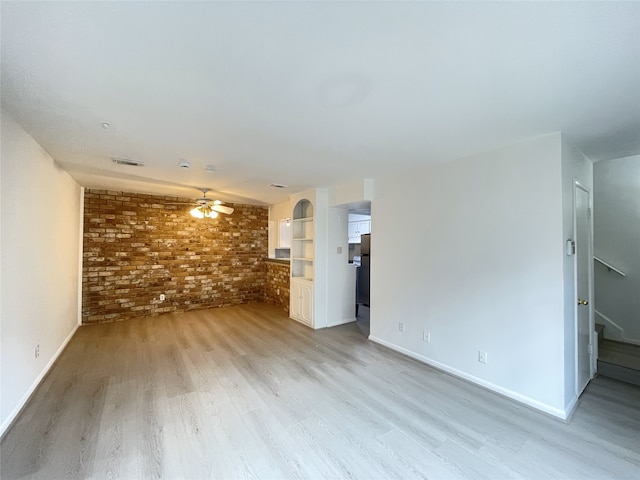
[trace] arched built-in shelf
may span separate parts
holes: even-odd
[[[292,217],[291,272],[291,277],[304,279],[312,281],[314,277],[314,238],[315,234],[314,227],[314,211],[313,204],[308,199],[303,199],[298,201],[293,210]]]
[[[291,246],[291,271],[290,294],[290,316],[294,319],[313,327],[314,323],[314,270],[315,248],[315,233],[314,210],[312,202],[307,199],[300,199],[293,208],[292,217]]]

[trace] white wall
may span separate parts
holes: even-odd
[[[575,297],[575,255],[569,256],[564,253],[563,260],[564,282],[564,301],[565,331],[564,335],[565,369],[565,409],[570,410],[577,400],[576,383],[576,328],[575,317],[577,305]],[[573,214],[574,202],[574,184],[576,180],[591,192],[591,202],[593,206],[593,165],[591,161],[575,148],[562,139],[562,170],[563,222],[563,241],[575,239]],[[590,277],[593,278],[593,265],[590,261]],[[593,298],[593,288],[591,288],[590,298]],[[590,320],[593,324],[593,312]]]
[[[348,241],[348,209],[344,207],[330,207],[328,225],[328,294],[327,327],[355,321],[355,278],[356,268],[348,263],[349,246]]]
[[[372,215],[376,221],[376,233],[372,241],[376,256],[372,264],[371,339],[379,342],[559,417],[565,417],[564,372],[563,222],[560,134],[552,134],[461,160],[430,166],[376,182],[376,196],[372,203]],[[478,350],[488,352],[488,364],[478,363]],[[431,343],[423,342],[423,330],[431,332]],[[404,332],[399,331],[398,322],[404,322]]]
[[[80,187],[65,171],[61,170],[40,146],[6,114],[1,112],[1,217],[0,286],[1,380],[0,433],[4,433],[78,325],[78,315],[80,235]],[[40,356],[36,360],[34,350],[40,344]]]
[[[329,192],[328,202],[330,206],[343,206],[350,205],[355,209],[358,205],[367,206],[373,198],[374,194],[374,183],[373,179],[363,179],[332,186]]]
[[[640,155],[598,162],[594,166],[594,215],[595,255],[624,272],[626,276],[622,277],[614,272],[610,272],[600,264],[595,264],[595,307],[598,313],[595,321],[605,324],[605,338],[640,344]]]

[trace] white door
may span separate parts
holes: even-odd
[[[581,394],[592,377],[592,332],[595,328],[591,325],[590,284],[590,265],[592,261],[591,243],[590,192],[576,182],[574,186],[574,218],[576,257],[575,255],[576,281],[575,285],[576,319],[576,382],[577,395]]]
[[[290,316],[293,318],[300,319],[302,315],[301,304],[301,292],[299,283],[295,282],[290,282]]]
[[[300,294],[301,292],[301,319],[311,326],[313,323],[313,288],[311,284],[307,285],[301,285]]]

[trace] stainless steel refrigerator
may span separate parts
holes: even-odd
[[[370,250],[371,234],[361,235],[361,265],[358,269],[357,287],[357,303],[362,304],[368,307],[370,303]]]

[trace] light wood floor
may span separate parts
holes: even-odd
[[[595,379],[587,389],[569,426],[565,424],[369,342],[355,323],[317,332],[295,323],[268,305],[250,305],[84,327],[80,329],[13,428],[1,442],[1,479],[109,478],[114,479],[181,478],[472,478],[568,478],[637,478],[640,471],[640,388],[603,378]]]

